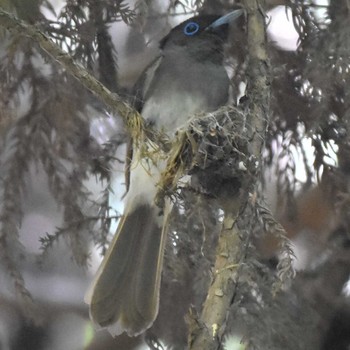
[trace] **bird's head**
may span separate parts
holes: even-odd
[[[172,29],[168,35],[161,40],[160,45],[160,49],[165,50],[177,47],[185,47],[189,50],[201,51],[212,48],[220,48],[225,40],[227,39],[229,24],[233,22],[244,13],[242,9],[238,9],[223,16],[213,15],[201,15],[190,18]]]

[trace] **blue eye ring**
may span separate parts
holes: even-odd
[[[200,27],[198,23],[194,22],[190,22],[186,24],[183,31],[185,35],[190,36],[194,35],[199,31]]]

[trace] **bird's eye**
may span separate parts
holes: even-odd
[[[200,25],[195,22],[188,22],[184,28],[184,34],[188,36],[191,36],[195,34],[199,31]]]

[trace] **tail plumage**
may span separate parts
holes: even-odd
[[[163,225],[163,217],[159,215],[160,210],[156,206],[153,200],[156,193],[155,178],[139,164],[132,174],[131,193],[128,193],[125,213],[120,222],[115,236],[98,271],[90,290],[87,294],[86,301],[90,306],[90,315],[93,321],[101,327],[106,328],[114,335],[119,335],[124,331],[133,336],[140,334],[152,325],[158,313],[160,280],[166,235]]]

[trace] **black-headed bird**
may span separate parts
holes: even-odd
[[[114,336],[125,332],[132,337],[143,332],[151,326],[157,316],[159,304],[159,294],[166,233],[165,210],[160,210],[155,203],[160,177],[166,163],[161,159],[142,157],[140,149],[136,144],[131,166],[130,187],[125,200],[125,210],[114,238],[99,269],[86,299],[90,306],[90,315],[94,323],[109,330]],[[240,9],[223,16],[209,15],[202,15],[191,18],[173,28],[167,36],[160,41],[161,54],[146,69],[136,85],[136,95],[141,102],[138,107],[143,118],[156,129],[165,133],[170,139],[174,138],[176,130],[187,122],[194,114],[213,111],[227,103],[229,92],[229,79],[223,63],[224,51],[223,46],[227,38],[229,23],[238,18],[244,11]]]

